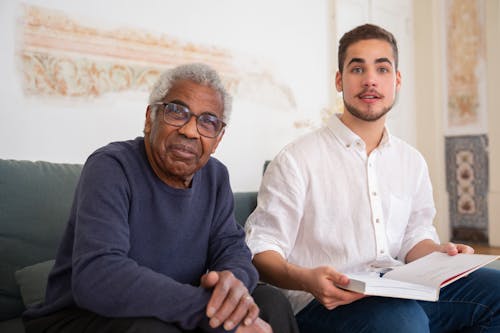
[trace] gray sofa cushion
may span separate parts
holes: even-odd
[[[14,272],[21,268],[55,258],[57,248],[69,215],[70,208],[76,186],[82,166],[77,164],[61,164],[45,162],[38,162],[7,160],[0,160],[0,310],[0,321],[19,316],[25,308],[21,296],[19,288],[15,280]]]
[[[25,267],[15,272],[15,277],[20,290],[23,302],[26,307],[29,307],[42,302],[45,298],[45,293],[47,284],[48,276],[56,260],[49,260]]]

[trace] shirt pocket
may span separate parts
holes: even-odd
[[[390,252],[392,257],[396,256],[400,250],[404,236],[406,228],[408,224],[411,208],[411,202],[409,198],[398,196],[391,194],[390,197],[390,201],[389,212],[386,227],[386,231],[388,242]]]

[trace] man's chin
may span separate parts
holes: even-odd
[[[181,177],[188,177],[193,175],[197,170],[197,165],[193,159],[174,159],[176,160],[171,160],[168,165],[164,166],[166,172]]]
[[[386,108],[378,112],[374,112],[368,111],[364,112],[350,105],[345,104],[345,109],[354,117],[361,120],[369,122],[374,122],[382,118],[383,117],[390,111],[391,107],[390,108]]]

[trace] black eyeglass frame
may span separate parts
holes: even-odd
[[[220,134],[226,125],[226,123],[221,120],[213,114],[209,112],[204,112],[198,115],[194,114],[189,108],[181,104],[176,103],[172,102],[158,102],[149,105],[152,107],[157,107],[162,106],[163,120],[166,124],[180,128],[187,124],[193,116],[196,118],[196,127],[199,134],[204,137],[211,138],[215,138],[220,135]],[[188,116],[183,124],[172,123],[167,120],[168,105],[174,105],[178,108],[185,111]],[[203,117],[209,117],[213,122],[214,118],[220,126],[217,130],[215,135],[211,136],[203,133],[200,130],[200,126],[203,131],[203,127],[200,123],[200,118],[203,119]]]

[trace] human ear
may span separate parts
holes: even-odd
[[[398,92],[401,86],[402,80],[400,71],[398,70],[396,73],[396,88]]]
[[[335,80],[336,89],[338,92],[342,92],[342,75],[339,70],[338,72],[337,70]]]
[[[145,121],[144,128],[143,132],[146,133],[150,133],[151,131],[151,123],[152,121],[151,116],[151,112],[154,112],[149,104],[146,110]]]

